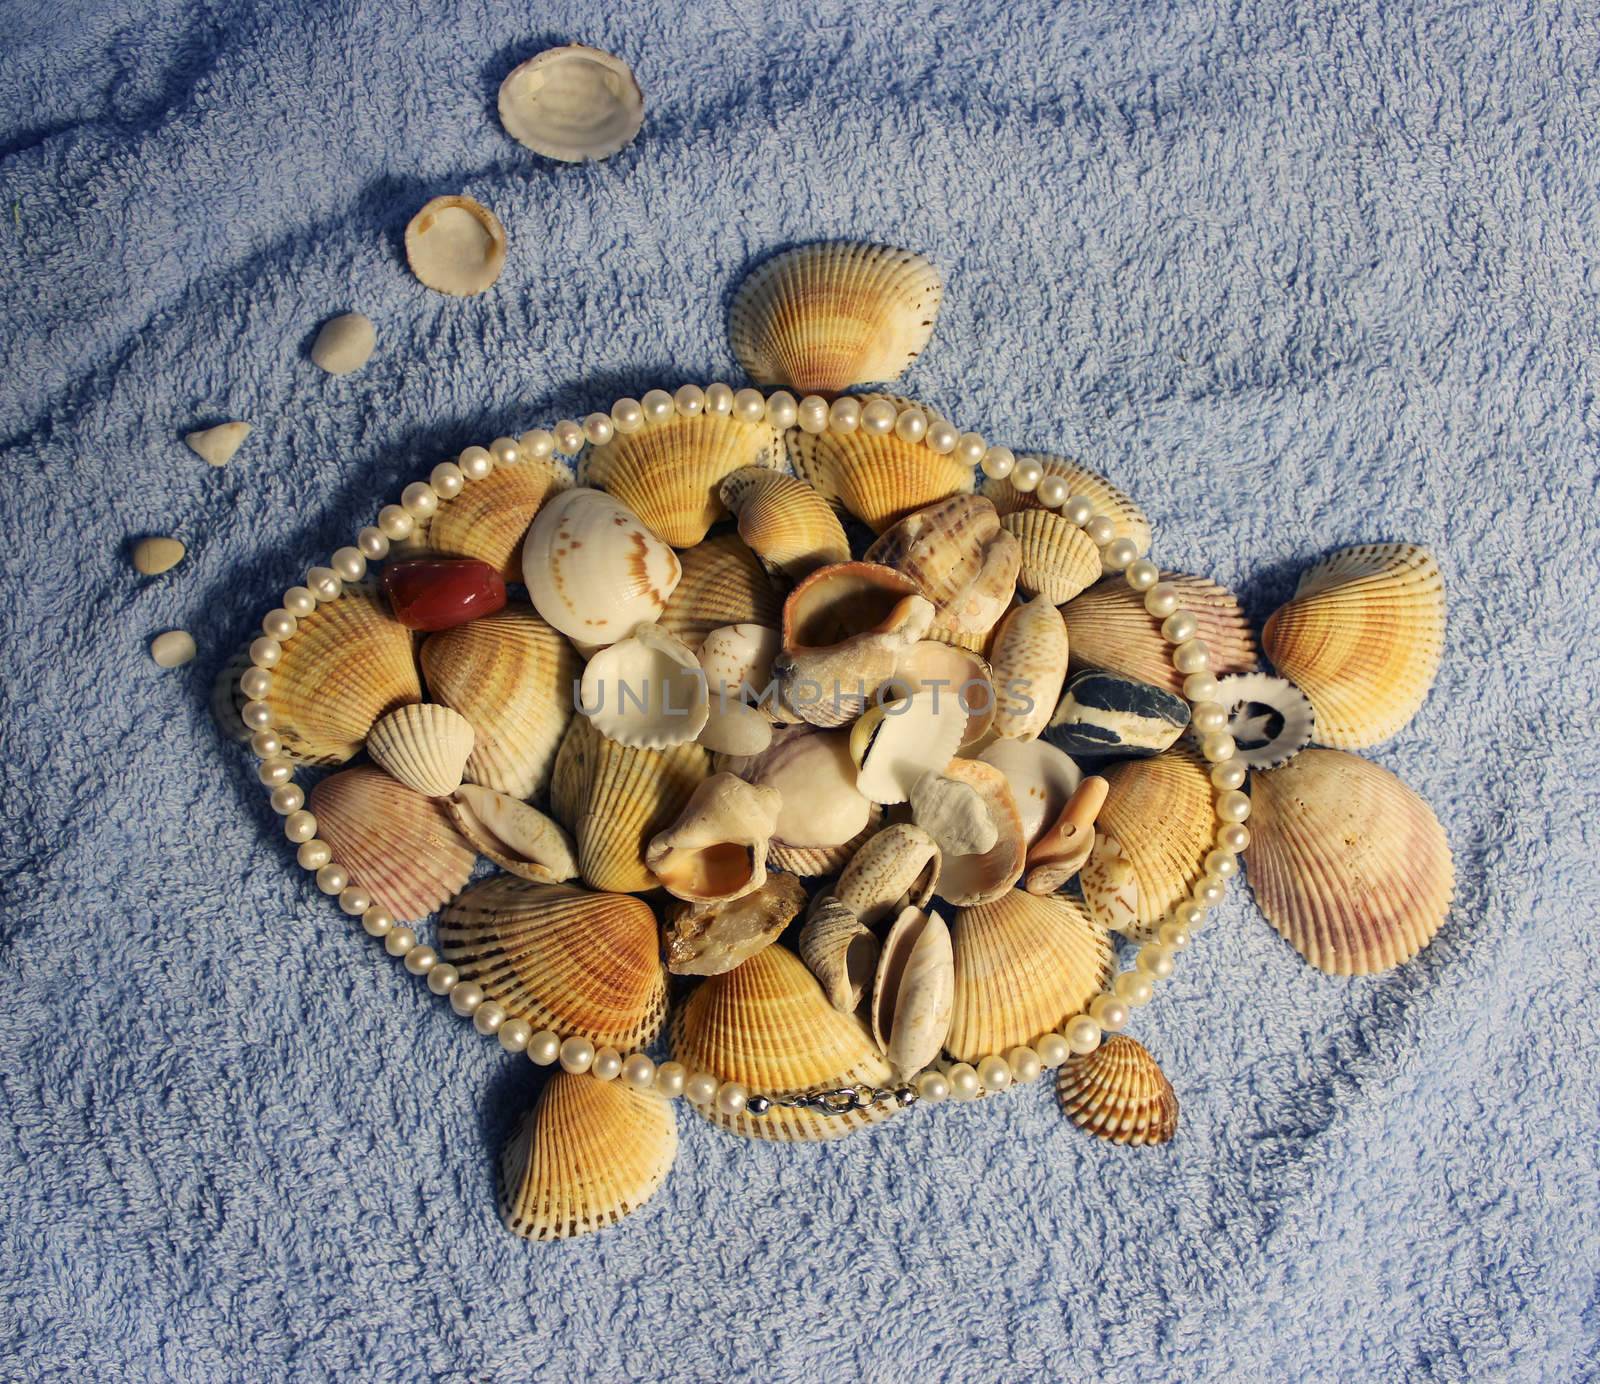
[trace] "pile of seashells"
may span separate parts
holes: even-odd
[[[825,243],[779,254],[744,283],[730,312],[734,353],[761,391],[718,385],[661,392],[444,462],[284,600],[224,684],[304,867],[411,971],[508,1050],[557,1067],[502,1160],[504,1217],[518,1234],[550,1239],[609,1225],[652,1195],[674,1159],[676,1095],[733,1133],[785,1141],[833,1138],[923,1100],[997,1092],[1059,1065],[1062,1106],[1082,1128],[1117,1143],[1162,1143],[1175,1133],[1178,1101],[1152,1056],[1121,1030],[1218,900],[1244,849],[1262,909],[1305,959],[1331,972],[1369,973],[1412,957],[1442,925],[1453,885],[1448,845],[1428,806],[1384,770],[1345,751],[1393,735],[1421,706],[1441,657],[1445,605],[1438,568],[1423,550],[1398,544],[1347,549],[1312,568],[1261,638],[1280,678],[1258,672],[1258,644],[1232,593],[1202,577],[1162,573],[1147,559],[1150,525],[1129,498],[1098,475],[1055,456],[1013,456],[904,398],[848,391],[898,377],[929,341],[944,286],[924,256],[879,246]],[[1116,976],[1114,933],[1140,945],[1134,967]],[[305,798],[292,779],[296,765],[332,767]],[[441,910],[432,947],[412,928]],[[499,871],[470,884],[480,855]]]

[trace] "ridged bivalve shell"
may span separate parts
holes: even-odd
[[[393,544],[390,555],[400,557],[428,553],[446,557],[478,559],[495,568],[506,582],[523,582],[522,547],[534,517],[548,498],[573,486],[572,471],[560,461],[527,459],[510,465],[499,465],[484,479],[468,481],[459,495],[442,504],[431,519],[419,521],[410,539]]]
[[[709,633],[728,626],[751,625],[777,629],[781,622],[782,598],[755,556],[736,534],[726,533],[709,538],[681,554],[682,577],[660,617],[660,625],[698,653]]]
[[[934,632],[949,631],[981,640],[1005,612],[1015,593],[1021,555],[1016,540],[1002,529],[992,504],[977,495],[957,494],[910,514],[883,532],[864,554],[865,561],[888,566],[910,578],[935,608]]]
[[[543,51],[512,69],[499,88],[498,109],[503,128],[519,143],[548,158],[571,163],[608,158],[630,144],[643,124],[644,97],[629,65],[617,56],[585,45],[565,45]]]
[[[432,703],[415,703],[398,708],[376,722],[368,736],[366,748],[373,761],[402,783],[429,797],[445,797],[461,785],[463,772],[474,747],[474,731],[465,718],[448,706]]]
[[[1096,584],[1060,608],[1068,630],[1071,669],[1097,668],[1181,694],[1183,677],[1172,665],[1172,646],[1162,637],[1162,622],[1145,609],[1143,595],[1130,589],[1120,576]],[[1197,618],[1199,639],[1206,644],[1210,657],[1210,672],[1216,677],[1255,670],[1258,658],[1255,642],[1236,597],[1224,587],[1200,577],[1163,573],[1161,580],[1178,587],[1181,606]]]
[[[1109,1036],[1092,1053],[1070,1056],[1058,1072],[1057,1091],[1064,1112],[1077,1125],[1092,1135],[1119,1145],[1146,1146],[1166,1143],[1175,1136],[1178,1120],[1178,1102],[1173,1087],[1148,1051],[1133,1038],[1119,1034]]]
[[[768,569],[792,581],[800,581],[816,569],[850,560],[850,549],[844,530],[831,505],[810,485],[797,477],[763,466],[752,466],[733,472],[722,481],[718,492],[724,505],[737,518],[740,537]]]
[[[1057,513],[1041,509],[1028,509],[1005,515],[1000,522],[1017,544],[1019,563],[1018,586],[1026,593],[1042,597],[1059,606],[1097,582],[1103,574],[1101,551],[1083,530]]]
[[[1018,453],[1018,460],[1027,458],[1040,462],[1045,476],[1058,477],[1066,482],[1071,495],[1082,496],[1092,503],[1095,514],[1109,518],[1113,525],[1113,538],[1127,538],[1134,542],[1138,557],[1144,556],[1150,549],[1152,534],[1148,519],[1128,495],[1102,476],[1064,457],[1035,453]],[[1036,490],[1019,491],[1010,480],[986,478],[981,491],[1002,515],[1045,509]]]
[[[639,625],[632,635],[595,652],[585,666],[580,685],[580,709],[605,736],[625,746],[660,750],[697,739],[709,716],[707,681],[693,650],[662,627],[649,623]]]

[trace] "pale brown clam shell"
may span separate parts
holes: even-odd
[[[1000,624],[991,649],[991,670],[996,699],[993,729],[998,738],[1026,741],[1036,739],[1049,721],[1059,699],[1067,671],[1069,649],[1066,625],[1054,605],[1042,595],[1008,613]]]
[[[656,624],[641,624],[631,635],[597,651],[588,660],[581,679],[579,708],[605,736],[625,746],[658,750],[696,740],[709,717],[709,703],[706,679],[693,650]]]
[[[1000,522],[1017,544],[1019,564],[1017,584],[1024,593],[1041,596],[1058,605],[1071,599],[1098,581],[1103,573],[1101,551],[1083,530],[1057,513],[1041,509],[1028,509],[1005,515]]]
[[[873,1033],[891,1068],[901,1077],[913,1075],[936,1059],[950,1028],[955,992],[955,972],[950,931],[938,914],[911,905],[903,910],[884,940],[875,977],[871,1012]]]
[[[463,773],[474,746],[475,735],[469,722],[453,709],[433,702],[404,705],[379,720],[368,734],[366,748],[373,761],[399,781],[429,797],[446,797],[461,785]]]
[[[510,465],[501,464],[481,480],[468,480],[459,496],[441,504],[430,520],[419,520],[411,538],[393,545],[392,556],[404,556],[430,553],[445,557],[477,559],[495,568],[507,582],[523,582],[522,548],[533,519],[547,499],[573,486],[572,471],[562,461],[526,459]]]
[[[675,974],[704,976],[725,973],[775,941],[806,904],[806,890],[794,874],[769,873],[759,888],[733,899],[696,902],[679,901],[668,906],[664,915],[668,969]]]
[[[832,507],[807,483],[791,475],[763,466],[751,466],[731,473],[720,483],[719,492],[722,502],[737,518],[739,535],[769,570],[797,582],[818,568],[850,560],[850,549],[844,530]]]
[[[1145,1146],[1167,1143],[1176,1133],[1179,1109],[1174,1088],[1148,1051],[1133,1038],[1120,1034],[1108,1036],[1092,1053],[1071,1055],[1058,1071],[1057,1092],[1064,1112],[1077,1125],[1092,1135],[1119,1145]]]
[[[982,798],[997,832],[994,845],[979,854],[946,853],[944,857],[937,889],[938,896],[955,906],[975,905],[992,900],[1012,889],[1023,873],[1026,851],[1019,812],[1004,774],[992,766],[975,760],[952,759],[943,776],[974,788]]]
[[[947,630],[981,639],[994,626],[1013,599],[1021,554],[1015,539],[1003,530],[992,505],[980,496],[959,493],[910,514],[882,533],[864,553],[864,561],[886,565],[910,578],[935,608],[934,631]]]
[[[834,896],[819,896],[798,939],[799,954],[820,983],[833,1006],[842,1012],[853,1013],[859,1008],[873,981],[880,949],[878,938],[847,905]]]
[[[1041,464],[1045,476],[1056,476],[1066,481],[1070,494],[1086,498],[1093,504],[1095,514],[1109,518],[1113,524],[1113,538],[1127,538],[1134,542],[1137,555],[1142,557],[1149,551],[1152,537],[1149,521],[1129,496],[1101,475],[1066,458],[1042,453],[1018,453],[1018,459],[1033,459]],[[1019,491],[1011,480],[986,478],[981,490],[1002,515],[1045,509],[1036,491]]]
[[[911,823],[895,823],[881,829],[856,850],[832,891],[839,901],[869,929],[898,914],[907,903],[924,909],[933,897],[941,866],[941,848],[925,830]]]
[[[1006,777],[1017,805],[1025,840],[1030,849],[1059,816],[1081,781],[1082,773],[1076,763],[1063,751],[1043,740],[997,740],[985,747],[976,757],[1000,770]]]
[[[710,633],[726,626],[751,625],[778,628],[781,622],[782,598],[756,557],[735,533],[714,535],[681,554],[681,578],[661,614],[659,624],[697,653]]]
[[[498,791],[464,782],[446,800],[445,806],[458,830],[474,849],[510,873],[537,883],[557,883],[576,878],[579,871],[574,845],[559,824],[529,804]]]

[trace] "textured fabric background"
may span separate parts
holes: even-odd
[[[1560,0],[1471,3],[759,3],[468,5],[8,0],[0,9],[0,441],[4,1001],[0,1005],[0,1372],[5,1378],[894,1379],[1579,1378],[1597,1371],[1597,1114],[1595,638],[1600,250],[1594,10]],[[1064,1123],[1047,1083],[976,1106],[923,1110],[833,1148],[771,1148],[734,1141],[684,1112],[679,1162],[665,1190],[623,1229],[552,1248],[516,1242],[496,1222],[493,1157],[538,1078],[465,1027],[307,886],[240,751],[219,741],[204,710],[211,675],[282,591],[408,481],[462,446],[688,379],[735,378],[723,317],[743,270],[781,245],[825,236],[878,237],[931,252],[949,281],[936,336],[906,387],[999,441],[1078,454],[1132,490],[1155,521],[1159,559],[1233,584],[1260,618],[1320,551],[1360,540],[1421,540],[1445,565],[1454,609],[1446,667],[1422,715],[1376,755],[1435,803],[1458,856],[1458,907],[1432,948],[1400,972],[1352,983],[1310,971],[1237,893],[1136,1024],[1181,1093],[1180,1137],[1159,1152],[1107,1149]],[[624,53],[650,98],[643,137],[600,167],[554,167],[509,141],[493,116],[497,82],[519,57],[571,38]],[[426,197],[460,190],[491,204],[510,230],[511,262],[492,293],[457,302],[423,291],[403,266],[401,228]],[[377,320],[380,347],[365,372],[333,380],[306,357],[319,322],[352,307]],[[183,431],[234,416],[258,429],[223,472],[186,452]],[[151,530],[187,538],[188,561],[153,581],[130,573],[127,541]],[[174,624],[194,631],[202,656],[178,673],[155,669],[145,643]]]

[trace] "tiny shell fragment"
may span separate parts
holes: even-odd
[[[237,452],[251,431],[253,426],[247,422],[235,421],[188,433],[184,439],[189,448],[212,466],[221,467],[227,464]]]
[[[323,325],[311,349],[311,357],[314,363],[328,373],[335,375],[350,374],[365,365],[375,349],[375,328],[370,318],[357,311],[332,318]]]
[[[173,568],[182,560],[186,552],[185,546],[180,540],[169,537],[150,536],[139,540],[132,550],[132,564],[139,573],[152,576],[161,574]]]
[[[150,654],[155,663],[162,668],[175,668],[187,663],[195,657],[197,651],[195,641],[188,632],[180,630],[170,630],[156,637],[150,645]]]

